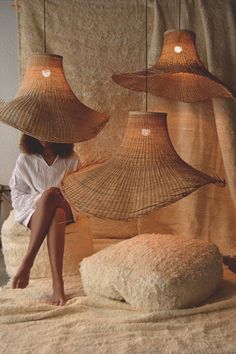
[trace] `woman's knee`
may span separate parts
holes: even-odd
[[[62,208],[57,208],[55,211],[54,218],[57,222],[61,222],[59,221],[65,222],[66,220],[66,213],[64,209]]]
[[[62,200],[62,197],[59,189],[57,188],[51,188],[43,192],[41,198],[40,197],[40,202],[47,205],[50,204],[50,205],[55,204],[60,204]]]

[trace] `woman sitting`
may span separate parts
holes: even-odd
[[[47,244],[52,274],[53,291],[50,303],[54,305],[64,305],[66,301],[65,298],[63,278],[62,274],[63,268],[63,260],[65,228],[66,224],[73,222],[73,217],[71,209],[69,205],[62,195],[59,188],[61,180],[68,172],[77,170],[79,164],[79,160],[73,151],[73,144],[50,143],[38,140],[25,134],[21,136],[20,144],[20,148],[22,152],[18,158],[12,175],[9,183],[11,190],[12,204],[15,211],[15,217],[16,221],[31,229],[31,234],[30,241],[27,252],[17,273],[13,279],[12,284],[12,288],[25,288],[29,284],[30,272],[37,254],[43,241],[47,234]]]

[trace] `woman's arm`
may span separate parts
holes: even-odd
[[[41,193],[34,191],[32,191],[26,181],[26,178],[24,178],[24,169],[21,162],[18,158],[10,180],[9,184],[11,191],[12,204],[14,209],[19,210],[23,210],[23,209],[35,207],[35,202],[40,198],[41,194]]]

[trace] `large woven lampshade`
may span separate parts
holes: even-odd
[[[221,187],[225,185],[224,181],[216,177],[211,177],[195,169],[182,160],[175,151],[170,139],[167,128],[167,114],[154,112],[147,113],[135,112],[130,112],[126,132],[120,148],[111,159],[101,164],[95,164],[81,169],[66,176],[63,181],[61,187],[63,195],[77,211],[86,213],[97,217],[124,220],[143,216],[150,212],[170,204],[188,195],[200,187],[210,183],[217,184]]]
[[[17,93],[16,98],[4,105],[0,112],[0,120],[5,123],[29,135],[39,139],[51,142],[56,142],[73,143],[87,140],[98,134],[108,120],[106,116],[88,107],[79,101],[72,91],[65,77],[62,62],[62,57],[57,55],[43,54],[33,54],[29,60],[28,67],[23,81]]]
[[[144,91],[160,97],[187,102],[196,102],[211,99],[215,97],[228,97],[235,98],[235,93],[231,90],[220,80],[206,69],[199,58],[196,48],[195,41],[195,33],[187,30],[169,30],[164,33],[164,42],[160,57],[153,66],[144,71],[133,73],[116,74],[111,77],[116,83],[126,88],[138,91]]]

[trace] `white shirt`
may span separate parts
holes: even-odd
[[[36,208],[36,202],[41,196],[43,192],[51,187],[59,187],[64,175],[69,172],[77,170],[80,164],[78,158],[75,154],[68,158],[60,158],[57,156],[52,165],[48,165],[41,155],[29,154],[20,154],[18,158],[9,183],[11,190],[12,205],[15,210],[15,219],[20,223],[27,226],[32,215]]]

